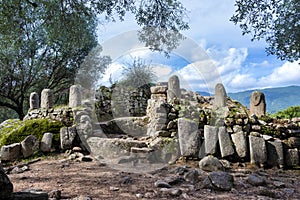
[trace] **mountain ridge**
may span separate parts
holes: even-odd
[[[279,87],[260,89],[247,90],[239,92],[231,93],[227,93],[227,94],[230,98],[238,101],[249,108],[250,102],[250,94],[254,91],[259,91],[264,93],[265,95],[267,107],[267,112],[272,114],[285,109],[292,106],[299,106],[300,104],[300,86],[293,85],[291,86]],[[209,93],[205,92],[199,92],[201,95],[206,96],[211,96]]]

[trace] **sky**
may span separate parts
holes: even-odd
[[[112,54],[113,62],[107,69],[100,82],[101,85],[109,85],[109,77],[115,82],[122,77],[122,70],[130,63],[134,57],[140,57],[147,63],[151,64],[157,77],[156,81],[160,82],[167,81],[169,77],[175,74],[179,76],[181,87],[195,91],[204,91],[213,93],[213,89],[216,83],[223,83],[227,92],[235,92],[253,89],[257,89],[295,85],[300,85],[300,61],[292,63],[286,61],[282,61],[273,56],[268,56],[265,51],[266,43],[263,41],[251,41],[251,36],[243,36],[240,28],[229,20],[235,11],[234,0],[181,0],[182,4],[188,9],[188,19],[190,29],[181,33],[188,39],[168,58],[161,54],[152,52],[141,46],[135,35],[139,27],[135,22],[134,17],[127,14],[123,22],[111,22],[100,25],[98,32],[99,43],[103,46],[103,55]]]

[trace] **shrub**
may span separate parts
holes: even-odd
[[[300,106],[294,106],[290,107],[282,111],[278,111],[278,112],[272,115],[272,117],[282,119],[291,119],[296,117],[300,117]]]

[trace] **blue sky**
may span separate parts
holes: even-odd
[[[100,83],[107,86],[110,75],[112,75],[113,80],[117,80],[121,77],[123,66],[130,62],[131,57],[139,57],[152,64],[157,76],[157,81],[166,81],[171,75],[177,74],[180,78],[183,87],[192,90],[213,92],[212,89],[216,83],[222,82],[228,92],[234,92],[252,89],[274,87],[279,87],[293,85],[300,85],[300,68],[299,61],[292,63],[278,60],[275,56],[267,56],[265,49],[266,45],[264,41],[259,41],[251,42],[251,36],[242,36],[240,28],[229,21],[235,10],[234,4],[234,0],[183,0],[181,1],[188,11],[188,21],[190,26],[189,30],[182,32],[188,39],[189,43],[180,50],[175,53],[168,59],[157,53],[152,53],[146,49],[135,46],[136,42],[134,38],[131,40],[130,35],[139,28],[131,15],[126,15],[125,21],[112,23],[112,22],[101,25],[98,32],[99,42],[110,48],[109,52],[117,51],[117,56],[113,58],[113,64],[109,66]],[[129,46],[132,41],[132,50],[125,49],[123,53],[120,49],[122,45]],[[202,49],[192,52],[191,45],[196,44]],[[194,59],[196,51],[198,56],[202,54],[205,58]],[[127,44],[123,44],[126,40]]]

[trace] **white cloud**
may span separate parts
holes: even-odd
[[[244,89],[246,88],[251,89],[256,85],[256,82],[257,80],[249,74],[236,74],[231,81],[230,83],[229,81],[229,87],[235,90],[239,90]]]
[[[113,83],[121,78],[124,65],[123,65],[119,63],[115,62],[111,64],[110,64],[106,70],[101,80],[100,79],[100,84],[106,86],[110,86],[110,78],[112,78]]]
[[[168,80],[171,75],[173,71],[172,67],[170,66],[163,65],[159,65],[155,64],[157,65],[153,65],[153,71],[157,77],[157,82],[164,82],[168,81]]]
[[[221,78],[216,67],[212,61],[213,60],[205,60],[203,61],[199,61],[188,65],[177,71],[176,73],[180,78],[182,82],[182,87],[185,88],[187,87],[192,90],[196,91],[203,90],[208,91],[212,91],[214,87],[217,83],[221,82]]]
[[[259,81],[258,85],[264,87],[284,86],[293,85],[299,85],[300,83],[300,64],[299,66],[300,59],[299,61],[293,62],[294,63],[288,62],[284,63],[283,65],[279,67],[274,69],[272,73],[270,75],[266,76],[260,78]]]

